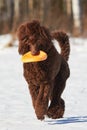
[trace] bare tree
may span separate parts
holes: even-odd
[[[31,19],[34,17],[34,1],[32,0],[28,0],[29,13],[30,20]]]
[[[13,19],[13,23],[12,32],[15,32],[16,30],[17,24],[19,23],[20,17],[20,0],[16,0],[18,1],[14,0],[14,8]]]
[[[13,2],[13,13],[11,17],[12,27],[10,31],[10,32],[12,36],[12,38],[10,42],[6,44],[8,45],[6,46],[13,46],[14,44],[14,42],[16,38],[16,33],[17,27],[20,22],[20,1],[22,0],[19,0],[15,1],[17,0],[12,0]]]
[[[0,33],[3,33],[8,32],[9,28],[9,26],[7,26],[9,18],[7,7],[7,1],[5,0],[0,0],[0,23],[1,29],[3,26],[3,30],[0,31]]]
[[[45,6],[45,0],[40,0],[40,13],[39,11],[40,15],[40,19],[43,24],[44,20],[44,16],[46,15],[45,12],[45,8],[46,4]]]
[[[72,0],[72,9],[73,13],[74,25],[74,32],[77,36],[78,35],[81,33],[82,26],[81,25],[81,6],[80,8],[81,5],[80,4],[81,0]]]
[[[71,5],[72,0],[66,0],[66,10],[69,17],[71,16],[71,11],[72,13],[71,9],[72,3]]]

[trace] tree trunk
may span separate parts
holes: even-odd
[[[29,12],[29,18],[32,19],[34,18],[34,1],[32,0],[28,0]]]
[[[81,28],[82,30],[81,21],[81,13],[80,2],[82,1],[78,0],[72,0],[72,9],[73,13],[74,27],[74,34],[77,35],[81,34]]]
[[[19,24],[20,20],[20,0],[16,0],[18,1],[14,0],[14,8],[13,19],[13,23],[12,32],[15,32],[18,24]]]
[[[12,27],[11,32],[12,38],[10,42],[9,41],[8,46],[13,46],[14,44],[14,42],[16,38],[16,34],[17,28],[19,24],[21,19],[20,16],[20,1],[22,0],[16,0],[18,1],[14,0],[14,4],[13,2],[14,6],[13,10],[14,9],[13,11],[12,22]]]
[[[43,24],[44,22],[44,17],[45,5],[45,0],[40,0],[40,13],[39,11],[40,15],[40,19]]]
[[[71,14],[71,11],[72,13],[71,8],[72,4],[71,6],[71,0],[66,0],[66,6],[67,14],[70,18]]]

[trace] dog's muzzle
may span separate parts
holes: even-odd
[[[40,51],[36,45],[32,45],[30,48],[32,56],[33,55],[37,55],[41,52]]]

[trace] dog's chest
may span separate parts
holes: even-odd
[[[44,68],[47,68],[45,67],[42,68],[38,63],[26,63],[28,64],[24,64],[24,76],[27,81],[28,79],[28,82],[31,82],[35,84],[38,84],[43,81],[47,79],[44,79],[47,77],[46,72],[45,74]]]

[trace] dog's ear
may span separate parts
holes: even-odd
[[[39,32],[42,38],[46,40],[51,40],[51,38],[49,30],[43,26],[42,25],[39,29]]]
[[[29,51],[30,49],[28,44],[26,44],[27,42],[26,29],[26,23],[22,24],[21,24],[17,30],[17,35],[19,42],[18,50],[19,54],[23,54],[22,55]]]
[[[17,30],[17,36],[19,40],[22,40],[24,36],[26,30],[24,24],[22,24],[22,26],[21,24]]]

